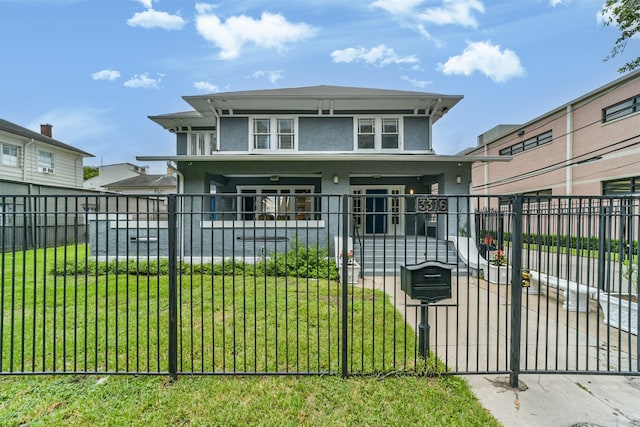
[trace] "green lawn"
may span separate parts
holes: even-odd
[[[98,375],[0,377],[0,425],[182,425],[235,425],[254,424],[277,425],[482,425],[496,423],[477,402],[464,381],[456,377],[394,376],[395,372],[422,373],[435,371],[433,359],[427,366],[416,354],[416,335],[383,292],[349,287],[348,320],[348,372],[370,376],[341,379],[338,375],[320,376],[191,377],[189,373],[254,373],[299,372],[339,374],[341,367],[341,284],[329,279],[260,276],[253,274],[225,276],[201,273],[179,275],[178,304],[178,381],[172,382],[167,375],[138,377],[103,374],[117,372],[168,372],[168,277],[161,274],[133,275],[127,270],[109,274],[52,275],[53,267],[68,259],[87,259],[84,246],[0,254],[1,285],[0,292],[1,372],[92,372]]]
[[[0,378],[0,426],[34,425],[102,425],[109,426],[220,425],[327,426],[354,425],[425,426],[429,425],[490,426],[499,424],[479,404],[463,380],[455,377],[428,378],[424,377],[352,378],[344,380],[337,377],[182,377],[174,383],[166,377],[70,377],[58,377]]]

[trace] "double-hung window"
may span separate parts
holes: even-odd
[[[4,166],[18,167],[19,147],[14,145],[4,143],[6,144],[2,144],[2,150],[0,154],[0,164]]]
[[[397,117],[360,117],[356,119],[356,146],[358,150],[369,150],[373,151],[392,150],[398,150],[401,146],[401,120]]]
[[[54,173],[54,154],[51,152],[40,150],[38,150],[37,161],[38,167],[38,171],[45,173]]]
[[[251,150],[295,150],[296,146],[296,120],[293,118],[253,118],[251,122],[252,126],[251,133]]]
[[[216,134],[212,132],[201,132],[197,133],[189,133],[189,155],[209,155],[214,153],[217,151],[217,147]]]

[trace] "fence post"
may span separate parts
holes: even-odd
[[[514,195],[512,213],[513,211],[512,256],[511,295],[511,334],[510,357],[510,383],[511,387],[517,388],[519,384],[521,341],[522,297],[522,243],[523,221],[523,198],[522,194]]]
[[[168,195],[168,252],[169,274],[169,316],[168,345],[168,353],[169,373],[174,380],[177,379],[177,196],[173,194]]]
[[[348,374],[348,327],[347,323],[348,319],[348,290],[347,286],[348,280],[348,249],[349,227],[349,196],[344,193],[342,207],[342,248],[340,248],[341,259],[342,295],[342,354],[342,360],[341,375],[344,379]]]

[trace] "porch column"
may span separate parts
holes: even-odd
[[[330,170],[323,172],[321,180],[321,193],[330,197],[322,201],[329,204],[325,207],[323,205],[323,219],[327,225],[329,236],[333,237],[341,235],[342,231],[340,227],[341,222],[342,204],[342,199],[335,196],[340,195],[349,194],[350,180],[349,175],[346,171]],[[331,239],[331,245],[333,239]]]

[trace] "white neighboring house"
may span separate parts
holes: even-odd
[[[52,125],[48,124],[41,125],[41,133],[38,133],[0,118],[0,194],[6,195],[17,194],[46,194],[59,193],[59,189],[83,190],[83,159],[87,157],[95,157],[89,153],[61,142],[52,137]]]
[[[148,174],[149,170],[149,166],[140,166],[129,163],[118,163],[116,164],[104,165],[98,166],[98,175],[85,181],[84,184],[84,188],[94,190],[106,191],[109,184],[115,183],[115,182]]]

